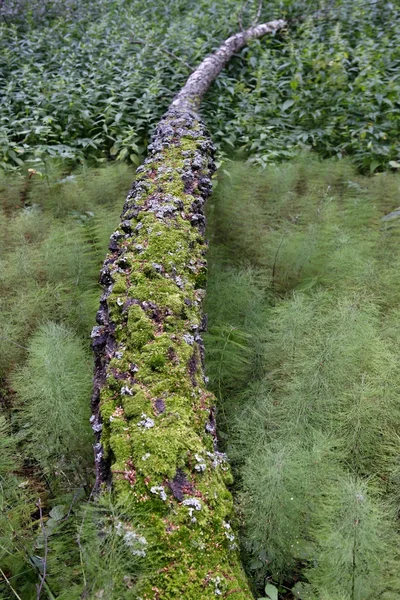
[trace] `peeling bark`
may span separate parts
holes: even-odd
[[[214,170],[213,145],[197,111],[203,96],[214,79],[233,55],[250,40],[284,27],[285,21],[272,21],[232,36],[192,74],[157,127],[145,163],[137,171],[137,177],[124,205],[120,225],[111,237],[110,249],[100,274],[104,290],[92,335],[95,361],[92,426],[96,434],[95,455],[98,489],[112,485],[117,500],[123,504],[129,530],[135,532],[138,546],[135,552],[147,571],[136,583],[137,598],[145,600],[170,599],[204,600],[221,596],[244,600],[253,597],[240,564],[236,539],[230,523],[233,505],[227,486],[232,480],[225,454],[218,452],[215,417],[215,398],[207,391],[203,370],[203,347],[201,334],[204,324],[201,308],[206,276],[206,255],[204,204],[211,191],[211,177]]]

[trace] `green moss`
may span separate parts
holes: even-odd
[[[122,276],[118,274],[114,275],[113,294],[125,294],[127,289],[127,286],[126,279]]]
[[[115,433],[111,434],[109,444],[114,456],[115,456],[117,462],[114,463],[113,468],[118,470],[118,464],[121,462],[125,462],[129,460],[131,456],[131,449],[129,443],[129,439],[127,434],[119,433]]]
[[[137,305],[129,306],[128,314],[127,329],[130,341],[133,347],[140,348],[154,338],[154,327],[152,321],[146,315],[142,308]]]
[[[176,314],[178,314],[182,312],[184,305],[184,300],[176,284],[169,280],[156,281],[145,279],[129,293],[135,294],[135,297],[143,301],[150,299],[154,302],[157,300],[157,305],[164,310],[168,309]]]
[[[127,419],[131,419],[138,418],[143,413],[149,412],[151,408],[151,401],[147,397],[145,393],[139,385],[135,385],[130,388],[132,395],[124,395],[122,399],[122,405]]]
[[[203,138],[184,137],[163,151],[163,171],[158,170],[160,163],[146,165],[147,173],[140,178],[148,183],[148,197],[159,198],[161,193],[172,210],[161,220],[154,211],[144,210],[136,217],[141,226],[132,237],[122,239],[123,257],[118,260],[120,270],[113,274],[114,283],[107,301],[114,326],[117,349],[108,366],[106,384],[101,396],[101,412],[103,420],[102,441],[112,461],[114,488],[119,501],[123,501],[126,515],[143,531],[148,542],[146,563],[149,571],[137,584],[137,598],[156,600],[159,589],[162,598],[207,599],[239,589],[245,590],[235,594],[235,599],[251,597],[238,560],[236,549],[227,535],[227,522],[232,511],[232,498],[225,485],[232,481],[228,465],[214,453],[212,436],[205,429],[215,398],[205,390],[199,348],[193,339],[201,318],[201,304],[205,283],[204,240],[188,218],[195,197],[185,193],[182,178],[183,152],[196,149]],[[186,481],[181,492],[174,496],[172,489],[177,472]]]

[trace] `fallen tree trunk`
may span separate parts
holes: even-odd
[[[203,370],[203,347],[200,333],[204,328],[201,306],[206,279],[204,202],[211,192],[211,176],[214,170],[213,145],[197,111],[204,93],[231,57],[250,40],[283,28],[285,21],[272,21],[232,36],[193,73],[156,128],[146,161],[137,171],[137,177],[124,205],[121,223],[111,238],[110,251],[100,272],[104,291],[92,336],[95,355],[95,377],[92,424],[97,436],[95,455],[99,490],[112,484],[114,496],[124,505],[126,531],[130,531],[133,551],[144,565],[145,571],[136,584],[137,596],[144,599],[206,599],[220,596],[246,600],[252,596],[239,559],[237,542],[230,523],[233,504],[227,485],[232,481],[225,455],[218,451],[215,416],[215,398],[206,389]]]

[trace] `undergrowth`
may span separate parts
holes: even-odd
[[[81,598],[83,591],[88,598],[92,590],[104,588],[111,600],[113,587],[117,598],[122,585],[130,587],[123,577],[135,574],[136,564],[116,530],[123,521],[123,512],[104,498],[100,504],[92,504],[93,472],[92,432],[89,425],[93,365],[89,341],[100,294],[98,274],[107,249],[109,236],[118,221],[121,207],[134,175],[133,169],[122,164],[96,169],[81,168],[71,173],[64,164],[49,163],[42,173],[3,175],[0,179],[0,554],[0,597],[5,600],[41,598]],[[115,575],[109,582],[110,569]]]
[[[399,323],[400,261],[398,250],[400,222],[381,218],[399,205],[400,177],[387,173],[368,178],[358,176],[347,162],[319,162],[308,155],[296,162],[261,172],[239,163],[227,163],[208,207],[210,247],[206,311],[210,317],[206,343],[207,375],[219,401],[219,433],[235,472],[235,493],[243,558],[257,595],[262,595],[266,583],[278,587],[281,599],[322,600],[396,600],[400,595],[398,514],[400,502],[399,419]],[[49,165],[43,174],[5,176],[0,182],[0,292],[2,307],[0,319],[0,596],[6,600],[36,598],[41,584],[41,596],[60,600],[103,597],[112,600],[131,597],[141,561],[129,545],[131,531],[122,506],[116,506],[107,494],[97,503],[92,502],[91,436],[88,419],[92,367],[88,339],[99,297],[98,271],[133,173],[121,164],[111,167],[70,172],[62,165]]]
[[[260,172],[238,163],[228,163],[208,207],[210,248],[206,309],[209,319],[209,332],[206,336],[206,370],[212,389],[219,398],[219,425],[224,444],[235,469],[236,508],[240,519],[243,558],[260,596],[267,582],[279,587],[280,597],[307,600],[393,600],[400,595],[398,522],[400,431],[399,391],[400,387],[399,350],[400,221],[380,219],[399,205],[400,177],[386,173],[369,178],[358,176],[347,162],[319,162],[308,155],[294,163]]]
[[[139,164],[152,130],[193,69],[226,38],[239,30],[239,17],[245,28],[254,23],[260,5],[260,23],[279,18],[288,19],[288,27],[276,35],[252,41],[235,56],[210,89],[204,101],[204,114],[219,152],[227,155],[234,149],[261,166],[293,158],[306,148],[313,148],[323,157],[339,156],[352,157],[358,167],[367,172],[400,167],[398,136],[400,115],[398,70],[400,55],[400,12],[398,3],[373,0],[278,0],[239,2],[235,0],[115,0],[1,0],[0,12],[0,167],[9,171],[25,164],[34,166],[55,157],[78,162],[84,158],[93,162],[113,158]]]

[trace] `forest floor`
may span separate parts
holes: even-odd
[[[234,467],[237,515],[242,527],[242,547],[245,563],[261,595],[265,580],[277,585],[282,595],[290,588],[297,599],[330,599],[398,598],[400,593],[398,535],[399,490],[400,370],[399,364],[400,268],[400,221],[397,213],[387,216],[400,205],[400,176],[387,173],[363,178],[346,161],[319,161],[308,154],[298,161],[257,171],[241,163],[227,163],[208,206],[209,276],[205,308],[209,318],[209,332],[206,337],[206,372],[219,401],[219,432]]]
[[[243,559],[257,596],[264,595],[265,582],[279,589],[280,598],[318,600],[398,599],[400,592],[398,514],[400,499],[399,427],[400,218],[384,217],[399,207],[400,175],[385,173],[363,178],[346,161],[319,161],[308,154],[293,162],[260,170],[243,163],[226,162],[217,175],[215,191],[208,204],[209,272],[205,309],[210,320],[206,344],[206,373],[217,399],[220,443],[229,456],[235,473],[234,493]],[[110,571],[129,570],[121,556],[118,535],[106,554],[96,535],[82,554],[82,538],[91,534],[83,528],[86,502],[93,484],[89,415],[92,362],[88,340],[99,298],[98,272],[134,173],[133,168],[120,164],[98,169],[82,169],[71,174],[61,167],[32,176],[27,189],[24,176],[9,175],[0,182],[1,225],[1,278],[0,366],[2,403],[0,473],[2,480],[0,522],[0,566],[10,582],[0,581],[0,597],[14,599],[10,583],[23,600],[34,598],[38,577],[46,566],[48,593],[59,600],[79,599],[85,579],[104,583]],[[115,506],[106,510],[118,519]],[[43,558],[44,543],[47,548],[46,564]],[[119,597],[117,587],[109,597]]]
[[[84,167],[73,172],[63,164],[49,163],[43,170],[32,175],[14,173],[0,178],[0,497],[0,599],[16,598],[11,586],[23,600],[36,598],[38,581],[46,568],[46,594],[69,600],[81,597],[84,576],[90,576],[90,566],[83,558],[77,541],[78,529],[84,538],[82,509],[90,495],[94,480],[92,431],[89,424],[93,369],[90,335],[100,298],[99,272],[107,251],[110,236],[118,223],[121,209],[135,174],[134,167],[119,163],[97,169]],[[94,547],[90,551],[97,579],[104,575]],[[111,558],[104,558],[104,568],[117,572]]]
[[[399,600],[400,596],[400,441],[400,257],[399,253],[400,219],[393,212],[400,206],[400,98],[400,3],[371,0],[272,0],[268,2],[227,0],[67,0],[0,1],[0,343],[0,600],[97,600],[138,600],[134,587],[143,564],[126,541],[134,532],[123,528],[125,509],[106,493],[93,503],[93,435],[89,424],[93,363],[89,340],[100,298],[99,272],[137,166],[143,161],[154,127],[195,66],[242,25],[284,17],[290,25],[278,34],[252,42],[231,60],[204,98],[202,113],[216,147],[219,169],[208,205],[209,270],[205,306],[210,325],[205,336],[207,377],[218,401],[217,420],[221,448],[229,455],[235,478],[232,490],[243,562],[256,598],[317,600]]]

